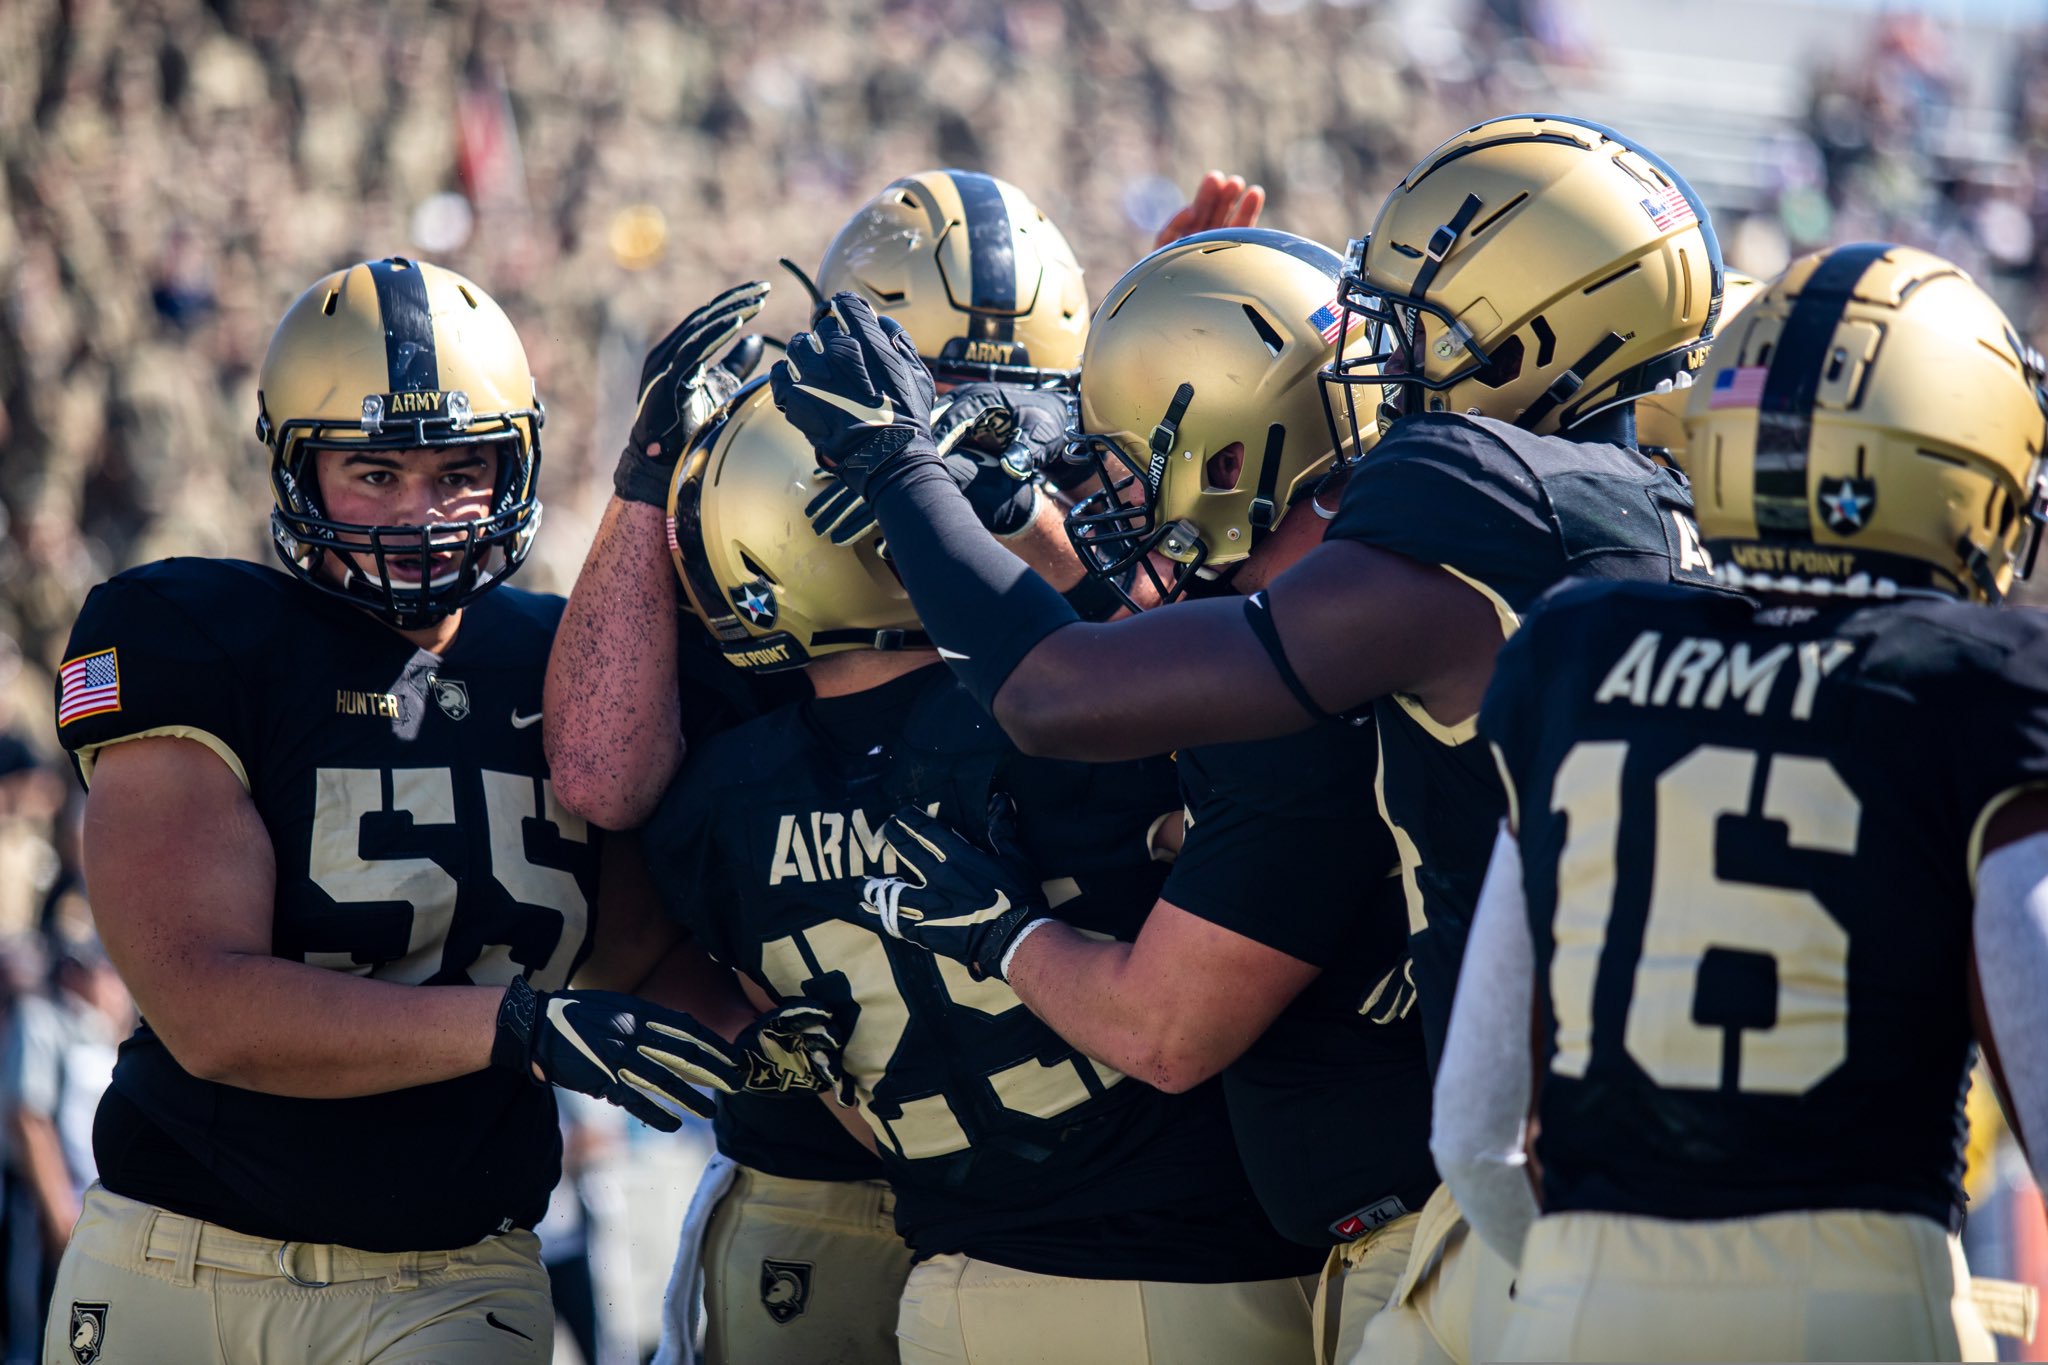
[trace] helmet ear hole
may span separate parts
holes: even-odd
[[[1490,388],[1502,388],[1516,380],[1522,374],[1525,345],[1518,334],[1494,348],[1487,364],[1473,374],[1476,381]]]
[[[1205,491],[1218,492],[1234,491],[1238,487],[1245,461],[1245,445],[1238,440],[1213,454],[1205,464]]]

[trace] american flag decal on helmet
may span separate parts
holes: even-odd
[[[1697,222],[1697,215],[1682,191],[1676,185],[1667,187],[1660,199],[1646,198],[1640,201],[1642,207],[1660,232]]]
[[[1325,343],[1334,343],[1345,329],[1345,315],[1338,300],[1334,298],[1309,316],[1308,321],[1310,325],[1316,327]]]

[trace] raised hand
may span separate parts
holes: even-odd
[[[1267,194],[1261,185],[1249,185],[1241,175],[1226,175],[1219,170],[1211,170],[1202,178],[1190,202],[1174,214],[1159,230],[1152,245],[1155,250],[1196,233],[1222,228],[1257,226]]]
[[[755,367],[763,350],[759,337],[742,337],[715,364],[709,357],[733,340],[761,309],[770,290],[768,282],[754,281],[731,288],[690,314],[651,349],[644,363],[633,427],[614,475],[615,491],[620,498],[665,508],[677,461],[698,429],[738,388]]]
[[[878,318],[863,297],[843,291],[832,298],[812,330],[791,337],[785,358],[771,369],[770,382],[776,406],[809,440],[821,463],[857,496],[871,502],[876,487],[918,463],[938,460],[929,422],[936,395],[932,378],[904,329],[891,318]]]

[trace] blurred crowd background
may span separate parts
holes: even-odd
[[[524,585],[566,590],[603,504],[645,346],[692,306],[740,278],[777,279],[765,329],[780,336],[802,324],[801,291],[774,266],[781,254],[813,269],[836,225],[896,174],[950,163],[1014,180],[1066,231],[1100,294],[1209,166],[1242,172],[1270,190],[1266,222],[1342,246],[1419,154],[1474,118],[1539,107],[1609,118],[1673,160],[1708,196],[1732,265],[1769,276],[1792,254],[1833,241],[1886,237],[1935,248],[1973,269],[2042,345],[2048,321],[2048,5],[2010,0],[1898,6],[1805,0],[1447,0],[492,0],[7,0],[0,4],[0,1008],[0,1113],[11,1360],[31,1358],[38,1251],[58,1243],[91,1166],[81,1133],[131,1009],[95,946],[76,856],[77,785],[56,757],[49,680],[83,594],[119,568],[174,553],[267,558],[265,453],[253,437],[256,373],[273,321],[312,280],[351,260],[401,252],[459,269],[493,293],[521,330],[548,407],[543,484],[549,514]],[[644,1350],[703,1133],[657,1142],[601,1113],[577,1115],[581,1182],[558,1213],[557,1257],[593,1256],[598,1325],[580,1345],[609,1364]],[[2005,1259],[2042,1253],[2005,1219],[1993,1229]],[[2039,1197],[1989,1179],[1995,1199]]]

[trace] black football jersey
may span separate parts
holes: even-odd
[[[1689,493],[1682,477],[1627,447],[1535,435],[1492,418],[1425,413],[1400,421],[1351,478],[1327,538],[1353,540],[1446,569],[1492,600],[1507,635],[1540,594],[1566,577],[1681,582],[1713,587],[1711,560],[1700,547]],[[1410,919],[1411,951],[1432,1071],[1447,1027],[1457,972],[1502,806],[1501,788],[1484,745],[1475,742],[1476,718],[1442,725],[1413,698],[1394,694],[1373,706],[1382,749],[1379,771],[1381,812],[1396,834]]]
[[[1538,1146],[1548,1210],[1617,1210],[1674,1218],[1720,1218],[1819,1207],[1913,1212],[1953,1225],[1960,1208],[1964,1094],[1973,1051],[1967,997],[1974,871],[1984,818],[2005,794],[2048,777],[2048,623],[2035,613],[1923,600],[1876,606],[1790,606],[1636,585],[1573,585],[1551,598],[1503,652],[1481,719],[1513,789],[1533,933],[1543,1059]]]
[[[895,1191],[898,1228],[920,1256],[958,1252],[1025,1270],[1090,1277],[1226,1281],[1301,1272],[1303,1253],[1275,1235],[1246,1186],[1216,1086],[1175,1097],[1127,1080],[1074,1049],[1030,1013],[1002,981],[974,981],[963,966],[884,935],[859,912],[864,879],[896,870],[882,832],[901,804],[917,803],[969,830],[982,827],[991,791],[1004,790],[1018,803],[1021,837],[1060,916],[1083,929],[1132,938],[1157,896],[1165,871],[1145,851],[1148,826],[1178,802],[1170,764],[1093,765],[1025,758],[939,664],[863,692],[784,708],[710,738],[667,794],[643,835],[665,903],[712,953],[783,999],[809,997],[828,1004],[848,1031],[845,1057]]]
[[[1322,970],[1222,1077],[1233,1129],[1249,1177],[1275,1227],[1298,1242],[1321,1247],[1363,1236],[1404,1213],[1418,1211],[1438,1182],[1429,1154],[1430,1085],[1407,959],[1407,921],[1392,838],[1373,808],[1374,738],[1369,725],[1180,751],[1177,764],[1189,828],[1162,897],[1175,906]]]
[[[501,985],[522,974],[538,989],[562,988],[586,952],[596,891],[597,832],[558,805],[541,748],[542,674],[563,601],[502,586],[471,605],[446,656],[427,654],[367,614],[270,569],[232,561],[173,559],[128,572],[93,590],[73,630],[58,691],[59,735],[87,780],[106,745],[163,734],[203,742],[240,775],[269,834],[276,861],[275,955],[393,983]],[[498,1070],[362,1098],[319,1100],[270,1095],[198,1079],[185,1071],[144,1021],[124,1045],[95,1135],[100,1176],[111,1190],[260,1236],[388,1251],[454,1247],[540,1219],[559,1173],[559,1142],[552,1091]]]
[[[879,1160],[858,1143],[812,1096],[742,1092],[715,1095],[714,1136],[718,1152],[749,1168],[782,1178],[823,1181],[873,1179],[883,1174]],[[808,699],[812,690],[803,670],[758,675],[737,668],[717,650],[700,620],[686,610],[678,611],[678,676],[687,765],[710,736],[780,706]]]

